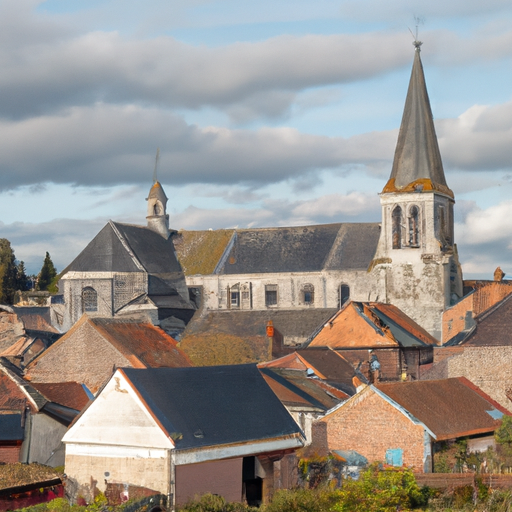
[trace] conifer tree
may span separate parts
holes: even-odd
[[[17,280],[17,270],[14,253],[10,243],[7,239],[0,239],[0,304],[13,304],[14,296],[16,290]]]
[[[57,274],[55,267],[48,252],[47,252],[40,272],[38,276],[38,280],[37,289],[41,291],[49,290],[48,288]]]
[[[25,266],[23,261],[20,261],[17,265],[17,287],[16,285],[17,290],[23,291],[27,291],[29,288],[29,279],[27,275],[26,274]]]

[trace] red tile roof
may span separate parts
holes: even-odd
[[[89,398],[81,384],[74,382],[64,382],[60,383],[30,383],[36,389],[50,401],[78,411],[82,410],[89,401]]]
[[[500,416],[504,414],[511,415],[508,411],[498,404],[487,395],[463,377],[438,380],[407,382],[385,383],[374,386],[397,403],[428,427],[436,436],[438,441],[482,433],[493,432],[501,423]]]

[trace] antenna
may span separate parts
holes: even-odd
[[[415,33],[415,35],[409,27],[409,30],[414,39],[413,44],[418,52],[420,51],[420,48],[423,43],[418,38],[418,31],[419,25],[423,25],[425,22],[425,20],[423,16],[414,16],[415,24],[415,28],[416,28]]]
[[[153,177],[153,183],[156,183],[157,181],[157,171],[159,160],[160,155],[160,151],[157,147],[155,162]]]

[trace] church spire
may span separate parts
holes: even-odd
[[[159,158],[159,147],[156,154],[155,165],[153,176],[153,185],[151,188],[147,199],[148,203],[147,210],[147,218],[148,227],[160,234],[165,238],[168,238],[170,234],[169,229],[169,216],[166,212],[166,207],[168,199],[160,183],[157,178],[157,170]]]
[[[421,41],[414,41],[415,55],[406,101],[394,157],[393,166],[390,179],[384,188],[382,193],[425,191],[436,191],[453,197],[453,193],[447,186],[437,139],[420,56]]]

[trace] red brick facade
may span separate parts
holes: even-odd
[[[20,457],[21,443],[18,445],[0,445],[0,463],[15,463],[20,461],[19,458]]]
[[[367,458],[369,462],[380,461],[385,462],[387,450],[402,449],[403,465],[412,468],[418,472],[423,472],[425,467],[424,428],[420,425],[416,425],[404,414],[369,387],[362,392],[352,398],[335,411],[318,421],[313,432],[313,444],[319,453],[324,451],[327,443],[329,450],[341,449],[346,450],[354,450]],[[322,436],[322,425],[326,425],[325,431]]]

